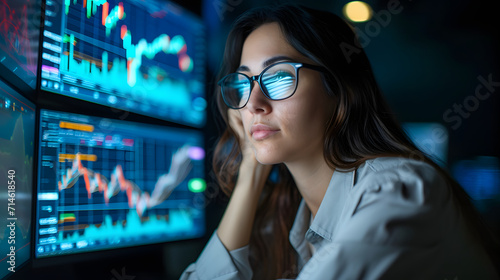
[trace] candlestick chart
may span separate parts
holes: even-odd
[[[204,153],[202,135],[196,130],[160,127],[45,110],[41,110],[39,180],[38,184],[36,253],[39,257],[99,250],[176,240],[200,236],[204,231],[204,213],[199,204],[204,188]]]
[[[41,88],[50,91],[76,98],[171,121],[201,127],[205,122],[204,66],[205,56],[204,47],[205,43],[203,27],[200,20],[172,4],[159,5],[154,1],[139,1],[67,0],[63,1],[47,0],[46,26],[43,38],[42,71]]]

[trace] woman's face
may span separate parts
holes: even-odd
[[[264,164],[307,162],[323,156],[323,138],[326,125],[331,116],[334,104],[333,98],[328,96],[322,82],[320,72],[302,67],[299,71],[299,81],[295,94],[288,99],[277,101],[270,100],[264,95],[258,85],[254,84],[248,103],[244,108],[240,109],[244,130],[249,139],[258,161]],[[307,63],[313,63],[302,55],[287,42],[277,23],[269,23],[261,26],[252,32],[244,42],[239,71],[249,76],[259,75],[268,63],[273,60],[271,64],[282,61],[289,61]]]

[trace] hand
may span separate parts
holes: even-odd
[[[257,189],[261,190],[272,168],[272,165],[263,165],[256,159],[252,144],[249,139],[247,134],[244,129],[242,121],[240,112],[237,110],[229,109],[228,112],[229,124],[236,134],[239,140],[241,146],[242,156],[242,161],[240,166],[238,180],[248,180],[255,183],[254,187],[257,187]]]
[[[256,157],[255,159],[255,154],[252,148],[252,145],[245,132],[240,113],[238,110],[228,109],[228,113],[229,123],[230,126],[236,134],[236,138],[237,137],[241,146],[243,161],[248,160],[257,162]]]
[[[217,230],[217,234],[225,248],[229,251],[240,248],[249,244],[252,228],[261,194],[273,165],[264,165],[258,162],[255,156],[252,144],[248,138],[248,133],[245,133],[241,117],[240,111],[230,109],[228,112],[229,124],[234,131],[238,139],[241,146],[242,156],[242,161],[240,165],[236,184],[231,195],[230,201]]]

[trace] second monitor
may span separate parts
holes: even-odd
[[[36,217],[35,254],[37,258],[78,253],[199,237],[204,234],[205,229],[202,192],[205,188],[203,136],[199,131],[148,125],[54,111],[40,110],[40,130]]]

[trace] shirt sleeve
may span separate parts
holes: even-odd
[[[252,278],[252,272],[249,260],[249,247],[247,246],[227,252],[227,250],[220,240],[216,232],[215,231],[196,262],[188,266],[180,277],[180,280],[248,280]]]
[[[450,192],[444,180],[432,166],[398,166],[389,170],[372,172],[359,181],[351,192],[347,201],[348,205],[331,242],[324,246],[313,256],[300,273],[298,279],[333,279],[337,280],[354,279],[455,279],[456,275],[441,275],[435,278],[440,264],[438,260],[447,256],[443,249],[443,244],[449,236],[454,234],[453,230],[457,228],[457,220]]]

